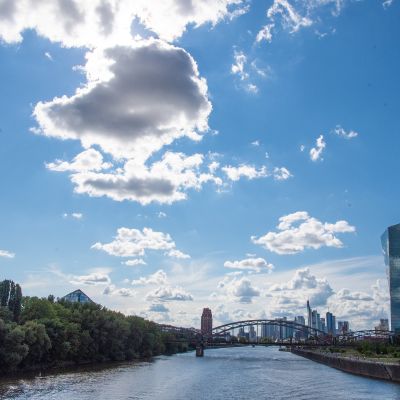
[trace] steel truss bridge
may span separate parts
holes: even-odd
[[[283,345],[300,345],[304,346],[327,345],[349,345],[361,340],[390,341],[395,337],[394,332],[390,331],[376,330],[366,330],[343,333],[339,333],[335,335],[331,335],[321,330],[304,325],[291,320],[287,320],[283,319],[262,319],[238,321],[214,327],[211,335],[203,335],[200,330],[193,328],[187,328],[177,327],[170,325],[159,325],[162,332],[173,334],[179,340],[186,340],[192,343],[200,343],[206,347],[224,347],[220,344],[232,344],[229,338],[230,334],[233,336],[242,328],[249,327],[253,327],[256,334],[256,344],[260,335],[260,327],[267,326],[272,326],[291,329],[293,333],[298,332],[298,335],[293,335],[289,338],[281,338],[268,344]]]

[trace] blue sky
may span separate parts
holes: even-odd
[[[56,4],[49,0],[34,8],[32,0],[0,2],[0,67],[1,85],[0,156],[2,191],[0,199],[0,266],[3,277],[20,281],[26,295],[61,296],[79,286],[96,301],[114,309],[180,325],[196,325],[203,306],[210,306],[218,322],[245,318],[304,314],[307,297],[319,311],[333,310],[340,319],[349,319],[354,327],[370,327],[388,313],[387,285],[379,238],[386,226],[398,223],[397,150],[399,146],[399,85],[400,56],[398,47],[400,6],[397,1],[305,0],[244,1],[234,0],[188,2],[175,0],[151,3],[117,0],[95,1],[84,6],[72,0]]]

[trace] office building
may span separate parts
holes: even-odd
[[[213,326],[212,319],[212,313],[210,309],[208,308],[204,308],[202,313],[201,320],[201,333],[204,335],[212,335],[212,324]]]
[[[349,332],[349,322],[347,321],[338,321],[338,333],[340,334],[344,334]]]
[[[400,333],[400,224],[399,224],[388,227],[382,236],[381,241],[384,254],[385,264],[387,265],[389,274],[390,312],[390,328],[396,333]]]
[[[389,323],[388,319],[380,319],[380,323],[375,327],[375,330],[380,331],[388,331],[389,329]]]
[[[335,335],[336,333],[336,318],[331,312],[327,312],[326,315],[326,329],[327,333],[331,335]]]

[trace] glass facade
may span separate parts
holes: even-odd
[[[385,262],[389,270],[389,284],[390,298],[391,330],[395,331],[395,333],[400,333],[400,224],[397,224],[388,228],[381,237],[382,246],[384,254]]]
[[[61,299],[69,302],[88,303],[92,303],[93,301],[82,291],[78,289],[78,290],[75,291],[68,294]]]

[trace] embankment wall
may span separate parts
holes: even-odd
[[[400,364],[387,363],[371,361],[361,359],[345,357],[339,355],[322,353],[317,351],[301,349],[292,349],[292,353],[340,370],[347,372],[372,378],[388,380],[400,383]]]

